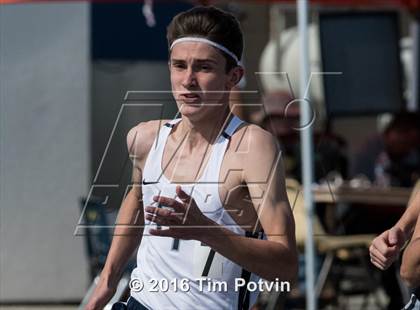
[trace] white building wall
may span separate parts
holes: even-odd
[[[79,217],[78,198],[86,194],[89,188],[89,114],[89,4],[85,2],[6,5],[0,5],[0,221],[0,302],[9,302],[77,300],[83,296],[87,286],[88,272],[84,249],[83,237],[75,237],[73,233]]]

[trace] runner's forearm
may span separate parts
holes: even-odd
[[[211,247],[217,252],[240,265],[250,272],[254,273],[267,280],[274,280],[277,278],[281,281],[285,281],[294,282],[297,274],[297,252],[293,249],[289,248],[280,242],[256,239],[243,236],[239,236],[231,231],[215,223],[207,230],[208,232],[202,237],[200,241]]]
[[[112,242],[104,268],[101,274],[101,281],[105,281],[110,287],[116,286],[120,278],[129,259],[141,241],[143,230],[142,226],[144,222],[143,208],[137,197],[136,189],[132,189],[127,195],[120,209],[114,231]]]
[[[399,227],[404,233],[407,241],[408,240],[410,239],[413,233],[414,229],[416,225],[417,219],[420,214],[420,189],[415,195],[413,199],[411,200],[409,205],[404,213],[400,219],[395,226]]]

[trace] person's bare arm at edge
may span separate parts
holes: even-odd
[[[395,225],[378,236],[373,240],[369,250],[372,263],[378,268],[382,270],[388,269],[393,262],[398,258],[401,250],[404,245],[412,236],[416,223],[417,218],[420,214],[420,190],[415,193],[414,197],[410,202],[405,212]]]
[[[144,222],[144,217],[143,206],[141,202],[141,187],[142,171],[141,166],[153,141],[151,138],[146,123],[141,123],[130,130],[127,136],[127,145],[133,164],[132,182],[133,186],[123,202],[119,211],[115,227],[111,246],[97,286],[85,309],[90,310],[102,309],[112,297],[116,290],[117,285],[121,277],[127,263],[133,252],[141,242]]]
[[[420,215],[419,215],[413,236],[411,240],[405,250],[404,250],[400,272],[401,277],[408,287],[415,288],[420,286],[420,224]]]
[[[188,209],[188,215],[183,222],[178,221],[174,212],[153,207],[146,207],[146,218],[157,223],[171,227],[167,230],[150,230],[151,234],[162,236],[169,236],[182,239],[193,239],[201,241],[222,255],[267,280],[276,280],[294,282],[297,275],[297,253],[294,220],[285,189],[285,181],[282,164],[280,157],[280,152],[274,139],[270,134],[253,125],[253,130],[249,130],[249,151],[243,158],[243,181],[247,184],[255,209],[268,240],[262,240],[239,236],[202,215],[194,201],[179,186],[176,193],[184,203],[165,197],[153,197],[157,201],[175,209],[175,213],[185,213]],[[193,226],[202,228],[188,228],[189,225]],[[172,227],[180,224],[179,228]]]

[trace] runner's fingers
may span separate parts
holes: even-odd
[[[377,249],[379,253],[381,253],[384,257],[389,258],[393,258],[398,252],[398,250],[396,246],[392,246],[392,247],[389,246],[381,239],[377,241],[372,243],[372,246]]]
[[[185,236],[182,232],[184,231],[174,228],[169,228],[167,229],[150,229],[149,231],[151,235],[163,237],[170,237],[178,239],[183,239],[185,238],[187,240],[191,238],[189,237],[185,237]]]
[[[155,214],[146,214],[145,216],[146,220],[147,220],[154,223],[161,225],[162,224],[162,220]]]
[[[152,235],[166,237],[173,237],[173,231],[170,229],[150,229],[149,232]]]
[[[386,265],[383,264],[375,259],[371,257],[371,263],[381,270],[383,270],[387,269]]]
[[[178,201],[174,199],[162,196],[157,196],[153,197],[153,200],[164,206],[172,208],[176,211],[179,212],[184,212],[185,210],[185,208],[183,204]]]
[[[384,264],[388,261],[389,261],[389,258],[385,257],[375,246],[371,246],[370,249],[370,256],[375,258],[377,260]]]
[[[145,208],[146,214],[150,214],[158,216],[168,216],[173,211],[167,208],[157,207],[150,206]]]
[[[176,225],[179,224],[179,220],[171,216],[162,216],[155,214],[146,214],[146,219],[150,221],[159,225],[166,226]]]
[[[181,225],[183,222],[184,218],[184,214],[182,213],[176,213],[170,210],[160,209],[156,209],[156,213],[146,213],[146,219],[156,223],[160,224],[164,222],[171,225]]]
[[[387,258],[386,258],[376,249],[372,249],[370,252],[371,262],[376,266],[382,270],[384,270],[388,269],[391,264],[392,264],[394,260]]]

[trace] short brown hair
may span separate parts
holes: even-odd
[[[167,37],[169,48],[175,40],[183,37],[192,36],[202,37],[222,45],[228,49],[240,59],[242,58],[243,42],[243,35],[238,20],[231,14],[211,6],[205,7],[200,6],[181,13],[175,16],[172,20],[167,29]],[[238,65],[234,59],[223,51],[219,50],[226,59],[226,73]]]

